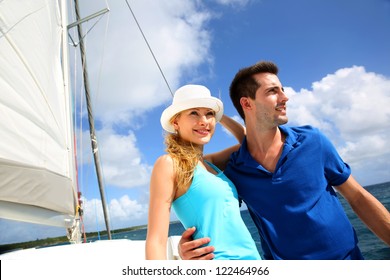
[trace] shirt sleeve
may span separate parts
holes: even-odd
[[[330,140],[322,133],[318,130],[319,139],[322,148],[323,154],[324,169],[325,175],[329,183],[333,186],[337,186],[342,184],[348,179],[351,174],[351,169],[349,165],[345,163]]]

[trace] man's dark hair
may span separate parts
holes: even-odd
[[[278,69],[277,65],[272,62],[266,61],[260,61],[253,65],[239,70],[232,81],[229,89],[230,93],[230,97],[236,109],[245,122],[245,117],[240,101],[241,97],[248,97],[255,100],[256,90],[261,86],[252,76],[259,73],[269,73],[277,75],[278,73]]]

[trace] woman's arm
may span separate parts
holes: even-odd
[[[224,170],[231,154],[239,149],[240,145],[243,141],[245,137],[246,133],[246,128],[236,121],[229,117],[224,114],[220,121],[221,124],[233,134],[240,144],[235,145],[221,151],[210,154],[204,155],[204,159],[209,161],[216,165],[219,169]]]
[[[150,188],[150,195],[147,233],[146,242],[146,260],[163,260],[168,259],[166,255],[168,234],[170,218],[170,211],[174,193],[174,177],[173,162],[172,158],[167,155],[165,155],[158,158],[155,162],[151,177]]]

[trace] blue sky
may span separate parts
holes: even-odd
[[[261,60],[270,60],[278,64],[280,71],[279,77],[290,98],[287,109],[290,125],[310,124],[320,128],[333,142],[345,161],[351,164],[353,175],[363,186],[390,181],[390,148],[387,141],[390,137],[390,0],[298,0],[294,1],[270,0],[228,0],[202,1],[180,0],[160,1],[146,0],[140,1],[128,0],[172,90],[188,83],[198,83],[206,86],[224,102],[226,115],[240,119],[228,97],[229,83],[239,69]],[[147,224],[149,176],[154,162],[164,151],[163,134],[159,121],[161,112],[171,101],[171,95],[125,2],[117,0],[107,2],[110,10],[87,35],[87,57],[101,160],[112,229]],[[99,193],[94,174],[87,131],[85,126],[79,135],[83,149],[79,151],[80,187],[84,197],[85,223],[86,231],[104,230]],[[63,229],[0,220],[0,244],[11,243],[64,235]],[[235,139],[220,127],[205,152],[211,152],[235,144]],[[80,1],[81,15],[86,16],[106,7],[106,1]],[[91,21],[83,26],[85,31],[92,27],[95,21]]]

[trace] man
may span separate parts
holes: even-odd
[[[260,62],[252,66],[242,69],[237,73],[230,86],[230,96],[235,107],[245,122],[247,135],[240,149],[232,154],[229,164],[224,172],[235,184],[240,198],[244,201],[259,232],[265,259],[363,259],[359,248],[356,234],[337,197],[335,189],[345,198],[358,216],[377,236],[390,246],[390,213],[382,204],[352,178],[350,167],[344,163],[331,143],[321,132],[311,126],[295,127],[282,126],[288,122],[286,111],[287,97],[277,76],[278,70],[277,66],[271,62]],[[207,244],[208,237],[191,241],[191,236],[194,229],[188,229],[183,235],[179,245],[180,254],[183,259],[211,259],[213,250],[212,246],[198,247]]]

